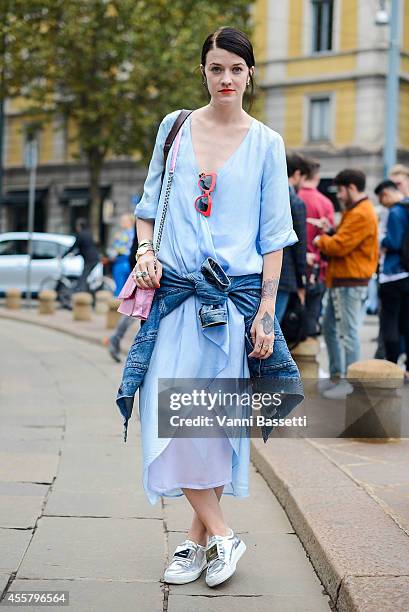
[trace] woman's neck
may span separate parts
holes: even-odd
[[[210,101],[208,105],[204,107],[202,107],[204,116],[218,124],[226,125],[239,123],[248,116],[241,106],[223,105],[215,104]]]

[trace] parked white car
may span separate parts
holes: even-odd
[[[81,275],[84,263],[82,256],[71,253],[64,255],[75,240],[75,236],[60,234],[33,232],[33,253],[31,277],[31,289],[34,294],[44,287],[44,280],[52,278],[58,279],[61,275],[73,280]],[[10,232],[0,234],[0,294],[4,294],[8,288],[17,288],[25,292],[27,288],[27,270],[29,258],[27,253],[28,237],[28,232]],[[102,264],[97,264],[94,274],[102,279],[103,273]]]

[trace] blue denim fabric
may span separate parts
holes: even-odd
[[[405,237],[409,229],[409,199],[406,199],[401,202],[394,205],[389,209],[389,213],[387,221],[386,234],[381,242],[381,246],[387,249],[383,265],[383,273],[387,275],[397,274],[407,272],[402,263],[401,258],[401,251]]]
[[[222,324],[227,317],[227,299],[230,298],[244,317],[245,325],[245,343],[247,355],[254,349],[250,339],[250,331],[253,320],[257,313],[260,301],[262,278],[258,273],[239,276],[227,276],[216,261],[209,257],[203,263],[200,270],[182,277],[172,270],[164,267],[160,287],[156,289],[150,313],[147,319],[137,334],[127,356],[116,401],[124,420],[124,439],[126,443],[128,422],[132,414],[134,395],[141,384],[148,368],[158,332],[160,320],[175,309],[186,299],[195,293],[201,298],[203,305],[199,311],[202,322],[213,324]],[[272,355],[265,360],[248,357],[248,367],[253,384],[258,380],[273,379],[280,384],[280,390],[288,394],[278,412],[280,417],[284,417],[303,400],[303,387],[298,369],[290,353],[276,317],[274,323],[275,342]],[[272,428],[262,430],[265,443]]]
[[[359,360],[360,352],[359,331],[364,314],[364,305],[368,292],[367,287],[357,286],[350,286],[346,287],[335,287],[328,289],[326,305],[323,318],[323,332],[327,348],[329,360],[330,376],[345,376],[349,365]]]
[[[281,324],[283,318],[287,307],[290,296],[290,292],[288,291],[278,289],[277,293],[275,310],[275,314],[279,323]]]

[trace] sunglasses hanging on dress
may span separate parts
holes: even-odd
[[[211,213],[212,203],[212,198],[210,194],[214,190],[216,183],[216,173],[201,173],[199,176],[198,185],[203,193],[195,199],[194,203],[196,210],[204,216],[209,217]]]

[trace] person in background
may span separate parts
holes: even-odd
[[[405,165],[401,164],[397,164],[392,167],[389,174],[389,178],[394,182],[399,190],[405,198],[409,198],[409,167]],[[406,362],[408,365],[409,359],[409,346],[404,341],[404,339],[401,339],[401,353],[406,353]]]
[[[385,180],[376,187],[375,192],[379,199],[380,204],[389,210],[385,236],[381,242],[381,255],[379,281],[380,285],[381,314],[380,323],[382,336],[385,348],[386,359],[397,364],[400,353],[400,337],[403,336],[406,346],[409,346],[409,272],[402,264],[400,254],[405,236],[409,231],[409,198],[405,198],[403,193],[399,190],[394,182],[390,180]],[[407,358],[405,376],[409,381],[409,362]]]
[[[307,226],[307,281],[305,305],[306,309],[306,336],[316,336],[319,332],[319,318],[321,313],[322,301],[325,291],[325,274],[328,263],[323,258],[318,248],[313,242],[315,237],[320,235],[321,219],[326,219],[328,227],[334,227],[335,223],[333,202],[317,189],[320,182],[320,163],[316,160],[309,160],[310,170],[298,194],[306,206]]]
[[[132,269],[129,263],[129,256],[135,232],[135,223],[133,215],[127,214],[123,214],[120,219],[120,229],[114,235],[111,247],[109,251],[110,258],[113,259],[112,268],[112,273],[116,286],[115,293],[115,297],[118,296]]]
[[[378,222],[374,206],[365,193],[366,179],[365,174],[359,170],[345,169],[334,178],[334,183],[337,187],[337,196],[343,209],[341,220],[336,232],[332,235],[324,234],[315,238],[314,243],[329,260],[326,278],[328,293],[323,319],[323,332],[328,352],[330,375],[333,384],[322,393],[326,398],[341,399],[352,389],[349,384],[340,379],[345,378],[348,366],[359,360],[360,354],[359,332],[368,283],[378,264]]]
[[[402,164],[398,164],[391,167],[389,174],[389,177],[395,184],[398,189],[405,198],[409,198],[409,167]]]
[[[109,337],[104,338],[104,343],[107,347],[109,353],[114,361],[118,363],[121,361],[120,354],[120,344],[127,331],[137,319],[123,314],[120,320],[112,335]],[[133,269],[136,259],[136,252],[138,248],[138,239],[136,229],[135,229],[128,259],[130,269]],[[144,325],[144,320],[140,321],[140,325]],[[133,224],[134,223],[134,216],[133,219]]]
[[[405,198],[409,198],[409,167],[401,164],[397,164],[392,166],[389,172],[389,178],[396,186],[399,191]],[[389,207],[382,207],[379,217],[380,242],[386,234],[386,232],[389,211]],[[377,359],[386,359],[386,353],[382,333],[382,328],[380,327],[377,340],[378,344],[374,357]],[[406,361],[408,364],[409,358],[409,348],[406,344],[403,337],[401,338],[400,345],[400,350],[401,354],[406,353]],[[378,313],[381,319],[382,318],[381,307],[378,309]]]
[[[307,160],[302,155],[295,153],[287,155],[287,172],[289,184],[290,200],[291,212],[294,229],[298,237],[298,243],[283,249],[283,259],[278,291],[276,301],[276,307],[275,314],[281,324],[291,293],[297,293],[303,305],[305,301],[307,236],[306,235],[306,212],[304,202],[298,197],[297,192],[303,184],[309,171],[309,166]]]
[[[88,287],[87,283],[87,279],[92,269],[96,266],[100,259],[99,254],[90,229],[88,222],[85,218],[78,218],[75,224],[76,238],[73,244],[66,253],[66,255],[74,251],[83,257],[84,263],[83,269],[76,286],[73,292],[87,291]]]

